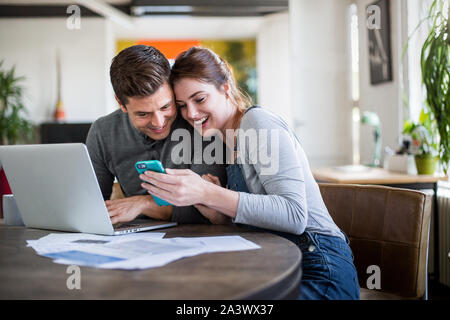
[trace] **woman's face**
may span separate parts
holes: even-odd
[[[191,78],[183,78],[174,83],[175,102],[184,119],[188,121],[202,136],[210,136],[215,134],[218,130],[223,132],[232,120],[233,110],[226,93],[227,85],[223,86],[222,90],[218,90],[214,85]]]

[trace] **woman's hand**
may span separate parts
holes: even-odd
[[[205,192],[208,186],[208,182],[189,169],[166,169],[166,174],[159,173],[151,171],[147,171],[143,174],[140,175],[140,178],[149,183],[142,183],[141,186],[148,191],[148,193],[167,201],[172,204],[178,206],[186,206],[202,204],[204,200]]]
[[[223,214],[216,210],[203,205],[195,205],[195,209],[196,207],[202,215],[206,218],[213,224],[230,224],[231,222],[231,218]],[[220,181],[217,177],[210,174],[206,174],[201,176],[206,181],[213,183],[219,186],[221,186]]]

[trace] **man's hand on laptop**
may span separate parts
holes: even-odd
[[[170,220],[172,215],[172,206],[159,206],[156,204],[151,196],[144,195],[142,196],[134,196],[122,199],[110,200],[105,201],[106,206],[110,216],[112,224],[115,224],[121,222],[128,222],[134,220],[139,214],[143,214],[155,219],[164,220]]]

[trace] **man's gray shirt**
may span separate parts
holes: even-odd
[[[200,175],[207,173],[218,176],[222,184],[226,186],[226,174],[225,167],[220,164],[207,165],[201,162],[201,150],[195,150],[193,141],[194,135],[198,135],[189,123],[184,120],[179,113],[171,126],[171,131],[168,137],[162,140],[154,140],[137,130],[132,124],[127,114],[119,109],[108,115],[100,118],[93,123],[88,134],[86,143],[92,162],[104,199],[108,200],[111,196],[114,179],[116,177],[125,196],[148,195],[147,191],[141,187],[141,181],[134,165],[137,161],[152,160],[159,160],[165,168],[180,169],[190,169]],[[203,223],[208,221],[193,206],[185,207],[179,207],[173,206],[172,220],[181,223]],[[191,150],[190,161],[185,161],[181,164],[176,157],[172,157],[172,152],[175,146],[179,149],[181,141],[191,144],[191,148],[185,148]],[[178,138],[173,142],[171,138],[173,131],[178,129],[186,130],[192,138],[188,141]],[[196,159],[194,160],[194,150]]]

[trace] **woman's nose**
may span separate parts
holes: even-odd
[[[187,117],[190,119],[196,119],[196,118],[198,114],[198,112],[196,108],[191,105],[187,105]]]

